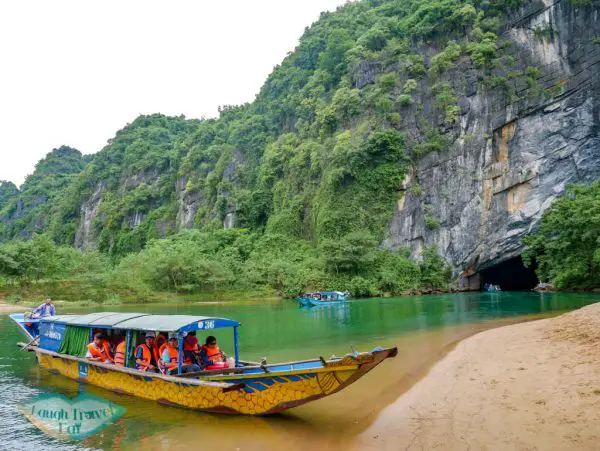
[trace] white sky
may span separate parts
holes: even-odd
[[[84,0],[14,0],[0,2],[0,179],[10,180],[19,185],[33,169],[36,162],[55,147],[65,144],[87,153],[98,152],[116,132],[140,114],[162,113],[169,115],[185,114],[189,118],[217,116],[217,106],[252,101],[269,73],[296,45],[305,27],[317,20],[321,11],[333,10],[346,0],[104,0],[95,2]]]

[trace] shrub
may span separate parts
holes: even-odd
[[[378,81],[380,86],[382,90],[386,91],[390,91],[394,89],[396,87],[397,81],[397,74],[394,72],[388,72],[390,73],[383,74],[380,76]]]
[[[412,79],[408,79],[404,84],[403,91],[404,94],[410,94],[415,91],[416,87],[417,89],[417,84],[416,80]]]
[[[456,61],[461,57],[461,46],[454,41],[449,41],[449,42],[444,50],[431,58],[429,70],[429,74],[433,79],[446,70],[452,67]]]
[[[398,98],[398,102],[401,106],[406,107],[411,105],[415,102],[414,101],[411,95],[407,94],[401,94]]]

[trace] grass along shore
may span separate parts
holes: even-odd
[[[357,440],[356,449],[437,449],[452,450],[475,449],[538,449],[542,450],[597,449],[600,440],[600,302],[554,318],[507,326],[483,332],[461,342],[420,381],[379,415],[376,420]]]
[[[29,308],[38,306],[47,296],[51,297],[57,307],[64,306],[70,307],[123,305],[146,304],[180,304],[222,302],[244,302],[276,300],[280,299],[274,290],[263,288],[250,290],[230,289],[224,290],[214,289],[192,294],[146,290],[142,291],[107,287],[102,284],[97,284],[92,280],[83,280],[44,281],[25,283],[10,283],[0,285],[0,303],[15,306]]]

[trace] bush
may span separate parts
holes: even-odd
[[[568,188],[565,196],[557,201],[543,214],[538,231],[524,239],[525,249],[522,257],[526,265],[537,263],[536,272],[541,282],[549,282],[559,288],[583,288],[588,289],[600,287],[600,180],[590,185],[573,185]]]
[[[417,86],[417,82],[413,79],[407,79],[405,83],[403,89],[403,93],[406,94],[410,94],[416,90]]]
[[[420,284],[424,289],[443,291],[447,290],[451,277],[451,269],[445,259],[439,255],[435,246],[423,247],[422,256],[422,261],[420,265]]]
[[[415,102],[414,101],[411,95],[407,94],[401,94],[398,98],[398,102],[401,106],[406,107],[411,105]]]
[[[461,55],[461,49],[459,44],[454,41],[450,41],[444,50],[431,58],[429,70],[429,74],[433,79],[446,70],[450,69],[459,58]]]
[[[379,85],[383,91],[389,91],[393,90],[396,86],[397,82],[397,74],[394,72],[389,72],[391,73],[386,73],[381,75],[379,78]]]
[[[353,297],[368,297],[377,295],[378,291],[376,286],[374,282],[359,276],[356,276],[351,279],[349,283],[349,291]]]

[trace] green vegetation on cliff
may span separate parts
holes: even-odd
[[[539,279],[543,282],[550,282],[558,288],[569,288],[590,289],[600,287],[600,180],[588,186],[572,185],[565,196],[554,203],[544,214],[541,221],[539,231],[525,240],[526,248],[523,259],[530,264],[535,260]]]
[[[53,217],[56,200],[61,199],[85,166],[85,160],[79,151],[66,146],[63,146],[47,154],[45,158],[38,162],[32,175],[28,176],[18,192],[15,192],[15,186],[11,183],[3,182],[0,186],[0,241],[6,241],[13,238],[30,238],[33,234],[47,231],[49,224],[49,219]]]
[[[431,248],[424,248],[422,262],[410,260],[406,251],[391,252],[379,248],[396,207],[404,194],[403,182],[415,161],[432,152],[443,152],[458,135],[459,95],[464,89],[449,72],[470,69],[484,85],[493,74],[502,74],[510,64],[496,34],[507,10],[519,7],[519,2],[474,2],[459,0],[365,0],[344,5],[307,28],[298,45],[270,75],[252,104],[221,107],[219,119],[196,120],[158,115],[140,117],[117,133],[104,149],[85,161],[78,152],[64,147],[51,153],[17,193],[10,184],[0,183],[0,241],[46,233],[63,253],[65,245],[94,250],[111,257],[102,273],[110,275],[111,283],[188,292],[226,287],[267,286],[287,294],[313,288],[349,289],[359,296],[448,287],[449,274],[442,258]],[[10,261],[23,244],[8,244],[0,251],[8,262],[1,271],[7,277],[31,277],[13,272]],[[441,226],[431,211],[425,217],[429,230]],[[68,267],[62,276],[49,270],[48,277],[70,277]]]

